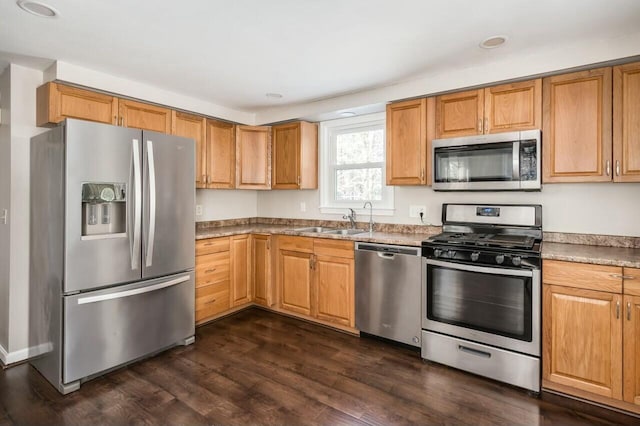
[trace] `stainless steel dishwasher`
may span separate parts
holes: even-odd
[[[399,246],[357,242],[355,254],[355,268],[356,326],[360,331],[410,345],[420,347],[421,325],[421,278],[422,266],[421,247]]]

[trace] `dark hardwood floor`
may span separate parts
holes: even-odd
[[[529,425],[640,424],[640,419],[556,397],[537,398],[515,388],[421,360],[418,352],[370,338],[358,338],[301,321],[254,308],[197,329],[197,339],[194,345],[174,349],[85,383],[79,391],[63,397],[27,363],[0,372],[0,425],[63,424],[189,424],[243,425],[252,424],[303,425],[372,424]]]

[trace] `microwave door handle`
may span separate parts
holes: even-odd
[[[513,176],[513,181],[520,181],[520,141],[514,141],[513,144],[512,170]]]
[[[427,259],[426,264],[457,270],[490,274],[497,275],[511,276],[528,277],[533,277],[533,271],[529,270],[514,270],[503,268],[496,268],[462,264],[450,262]]]

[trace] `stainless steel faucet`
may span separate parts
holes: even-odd
[[[347,215],[343,215],[343,219],[347,219],[350,221],[350,225],[352,229],[355,229],[356,227],[356,212],[351,208],[349,208],[349,214]]]
[[[370,209],[369,228],[369,233],[372,233],[374,229],[374,223],[372,217],[372,204],[370,201],[366,201],[363,207],[364,208],[366,208],[368,203]]]

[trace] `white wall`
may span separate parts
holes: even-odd
[[[17,65],[11,64],[9,69],[10,75],[10,187],[9,233],[9,264],[8,307],[8,323],[7,340],[0,350],[5,362],[12,363],[26,358],[28,350],[29,258],[29,228],[30,160],[29,155],[30,137],[47,130],[35,127],[36,89],[42,82],[43,75],[41,71]]]
[[[2,120],[0,124],[0,216],[3,208],[10,211],[11,177],[11,139],[10,116],[10,67],[7,67],[0,76],[0,107]],[[10,279],[10,231],[9,224],[5,225],[0,221],[0,348],[4,348],[5,352],[8,347],[9,323],[9,301]]]
[[[640,210],[640,183],[596,183],[592,184],[544,184],[541,192],[437,192],[425,187],[395,187],[395,202],[396,210],[394,216],[375,216],[373,221],[383,223],[397,223],[420,224],[418,219],[409,217],[409,205],[422,205],[426,207],[425,222],[437,225],[441,224],[441,203],[534,203],[543,205],[543,230],[551,232],[584,233],[591,234],[640,236],[640,220],[637,215]],[[258,194],[258,216],[274,217],[341,220],[341,215],[320,214],[319,209],[319,191],[280,191],[262,192]],[[358,220],[364,221],[368,220],[368,213],[363,210],[358,212]],[[306,212],[300,212],[300,202],[306,203]]]
[[[257,204],[258,197],[257,193],[262,191],[243,190],[203,189],[198,189],[196,192],[196,204],[203,206],[203,214],[195,217],[197,222],[205,221],[253,217],[257,216],[258,209]]]

